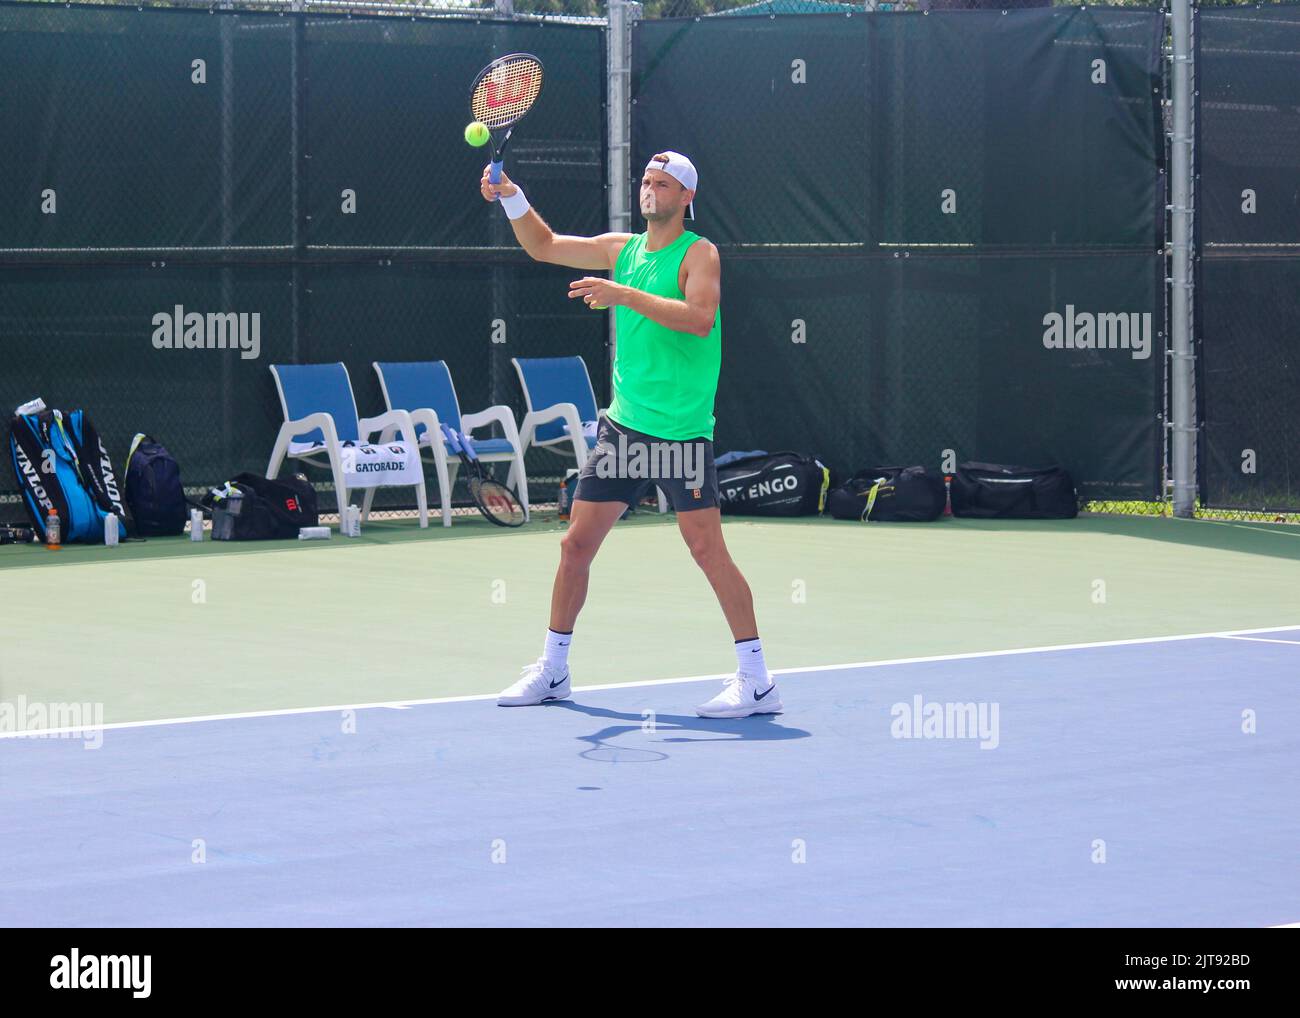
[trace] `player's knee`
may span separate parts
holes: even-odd
[[[725,566],[728,558],[727,551],[720,541],[715,540],[710,537],[700,537],[698,538],[688,538],[687,543],[691,554],[696,563],[706,574],[710,574]]]
[[[561,537],[560,545],[562,564],[582,566],[590,563],[598,547],[598,543],[586,537],[580,532],[569,530]]]

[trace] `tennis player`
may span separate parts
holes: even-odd
[[[765,665],[750,588],[728,553],[721,527],[718,484],[713,457],[714,405],[721,360],[720,263],[716,247],[682,225],[697,190],[697,172],[688,158],[670,150],[651,157],[642,176],[639,203],[648,228],[642,234],[608,233],[593,237],[556,235],[530,206],[522,190],[505,175],[493,186],[485,168],[480,185],[485,200],[499,199],[521,246],[536,261],[614,273],[612,279],[588,275],[571,282],[568,296],[592,307],[616,309],[616,340],[612,403],[599,424],[596,444],[581,471],[553,589],[549,627],[541,658],[524,668],[520,679],[499,695],[502,706],[534,705],[571,696],[571,677],[567,661],[576,621],[586,597],[591,563],[616,520],[656,483],[675,509],[681,536],[714,590],[735,642],[738,669],[715,697],[697,708],[699,716],[729,718],[782,711],[779,693]],[[647,463],[661,468],[647,480]]]

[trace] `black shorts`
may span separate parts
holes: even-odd
[[[712,441],[704,438],[675,441],[661,439],[617,425],[606,416],[600,422],[597,440],[582,469],[574,499],[597,502],[622,501],[633,507],[655,486],[661,489],[676,512],[719,507],[720,501]]]

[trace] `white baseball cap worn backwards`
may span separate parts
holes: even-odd
[[[686,156],[674,151],[661,151],[646,164],[646,171],[659,170],[673,177],[687,189],[693,191],[697,189],[698,175],[693,163]],[[694,220],[693,200],[688,207],[688,217]]]

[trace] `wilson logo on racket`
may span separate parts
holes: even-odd
[[[488,107],[493,108],[523,100],[527,95],[529,88],[531,76],[523,74],[512,74],[502,83],[490,79],[485,82],[485,101]],[[497,90],[502,87],[506,87],[507,93],[499,95]],[[512,85],[514,91],[508,91]]]

